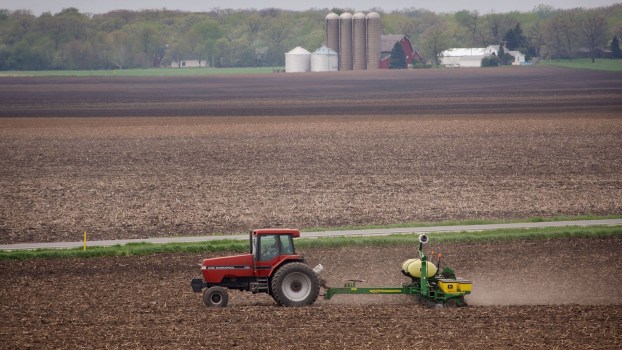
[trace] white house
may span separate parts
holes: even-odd
[[[485,48],[454,48],[443,51],[440,55],[440,63],[448,67],[481,67],[481,60],[485,57],[492,55],[498,55],[499,45],[491,45]],[[525,62],[525,55],[517,51],[509,51],[505,51],[515,57],[513,65],[519,65]]]
[[[514,62],[513,60],[512,65],[520,65],[525,63],[525,55],[523,54],[519,51],[505,51],[514,57]]]
[[[174,61],[171,63],[171,67],[174,68],[194,68],[207,67],[209,66],[207,60],[181,60],[178,62]]]

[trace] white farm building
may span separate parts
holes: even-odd
[[[199,60],[193,59],[191,60],[186,60],[174,61],[171,63],[171,67],[174,68],[191,68],[208,67],[208,61],[206,60]]]
[[[481,60],[485,57],[492,55],[498,55],[499,45],[491,45],[485,48],[454,48],[443,51],[440,56],[440,63],[447,67],[481,67]],[[519,65],[525,63],[525,55],[517,51],[510,51],[506,50],[505,52],[508,53],[514,57],[513,65]]]

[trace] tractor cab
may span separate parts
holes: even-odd
[[[250,254],[252,255],[256,271],[264,269],[267,267],[275,267],[285,260],[303,260],[296,253],[294,245],[293,238],[300,237],[300,231],[291,229],[257,229],[250,232]]]

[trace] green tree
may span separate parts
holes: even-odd
[[[128,68],[132,64],[133,50],[133,45],[129,34],[124,31],[115,31],[108,34],[106,39],[109,49],[108,59],[116,68],[121,69]]]
[[[499,45],[498,53],[498,57],[503,57],[505,55],[505,51],[503,43]]]
[[[614,36],[611,42],[610,47],[612,54],[613,58],[619,59],[622,58],[622,52],[620,48],[618,36]]]
[[[421,42],[423,46],[425,52],[427,56],[431,57],[435,65],[438,66],[440,63],[440,54],[449,47],[449,37],[448,32],[446,27],[443,23],[439,23],[425,31],[421,36]]]
[[[407,68],[407,64],[405,54],[401,42],[397,41],[392,48],[389,66],[390,69],[403,69]]]
[[[198,54],[197,59],[208,58],[209,56],[211,66],[215,66],[215,61],[218,54],[218,42],[223,36],[223,32],[219,24],[215,21],[210,19],[195,24],[192,27],[190,34],[190,45],[191,53]]]
[[[160,26],[152,22],[142,22],[123,28],[127,30],[135,46],[134,61],[138,60],[142,66],[146,66],[159,67],[164,55],[165,47],[165,41]]]
[[[521,50],[521,49],[525,50],[527,41],[527,39],[524,35],[520,23],[517,23],[515,27],[507,31],[504,36],[503,40],[509,50]]]
[[[498,56],[493,53],[492,55],[482,58],[481,65],[483,67],[496,67],[500,65],[500,61],[498,57]]]

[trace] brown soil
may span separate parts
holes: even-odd
[[[262,226],[304,227],[451,219],[622,213],[622,77],[620,73],[535,68],[523,69],[446,70],[194,78],[1,78],[0,96],[0,243],[79,240],[85,229],[96,239],[229,233]],[[324,348],[607,348],[622,348],[621,238],[604,238],[431,245],[458,274],[475,282],[468,309],[424,309],[404,297],[337,297],[305,308],[278,308],[269,296],[232,292],[230,306],[223,310],[205,309],[188,284],[198,273],[201,255],[186,255],[0,262],[0,348]],[[404,281],[399,271],[402,261],[415,255],[416,246],[310,249],[305,252],[311,265],[321,262],[331,286],[352,278],[367,280],[366,285],[392,286]]]
[[[286,74],[192,78],[2,78],[0,86],[0,182],[0,243],[80,240],[85,229],[93,240],[242,232],[254,227],[275,226],[305,227],[394,223],[462,219],[622,213],[622,74],[536,67],[528,69],[430,70],[325,74]]]
[[[232,292],[229,308],[224,309],[206,309],[198,296],[192,292],[188,281],[199,273],[197,262],[208,255],[171,255],[63,260],[0,261],[0,339],[0,348],[187,348],[191,347],[297,349],[464,348],[582,348],[619,349],[622,345],[619,335],[622,331],[622,293],[618,282],[622,280],[621,237],[595,239],[572,239],[436,245],[432,243],[425,249],[443,252],[445,261],[462,276],[474,281],[474,293],[468,298],[471,307],[458,309],[427,309],[415,304],[407,296],[336,296],[330,301],[319,300],[314,306],[302,308],[280,308],[269,296],[238,292]],[[309,249],[304,252],[312,266],[320,261],[326,269],[324,276],[332,286],[351,278],[365,279],[365,286],[394,286],[406,280],[399,272],[401,262],[416,253],[416,246]]]

